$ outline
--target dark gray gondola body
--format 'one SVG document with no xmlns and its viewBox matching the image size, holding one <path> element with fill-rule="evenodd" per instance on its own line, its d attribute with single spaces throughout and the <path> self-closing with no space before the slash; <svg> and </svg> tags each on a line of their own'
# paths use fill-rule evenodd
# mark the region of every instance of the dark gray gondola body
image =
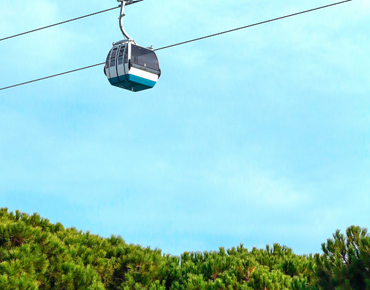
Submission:
<svg viewBox="0 0 370 290">
<path fill-rule="evenodd" d="M 127 42 L 120 42 L 114 45 L 108 54 L 104 70 L 109 81 L 112 85 L 132 91 L 136 92 L 152 88 L 154 87 L 161 73 L 158 59 L 155 53 L 152 49 L 144 48 L 129 41 Z"/>
</svg>

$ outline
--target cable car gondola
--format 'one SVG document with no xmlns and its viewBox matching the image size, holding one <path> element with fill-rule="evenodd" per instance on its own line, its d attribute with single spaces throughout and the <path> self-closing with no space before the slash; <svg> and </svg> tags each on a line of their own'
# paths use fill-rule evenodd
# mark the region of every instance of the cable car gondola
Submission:
<svg viewBox="0 0 370 290">
<path fill-rule="evenodd" d="M 135 41 L 128 35 L 124 29 L 123 24 L 124 11 L 125 5 L 130 5 L 142 1 L 116 0 L 121 3 L 121 8 L 119 21 L 121 32 L 126 39 L 118 42 L 114 43 L 112 48 L 109 52 L 106 61 L 104 72 L 108 79 L 111 85 L 115 86 L 135 92 L 153 88 L 158 80 L 161 74 L 158 58 L 152 48 L 147 48 L 137 45 Z"/>
</svg>

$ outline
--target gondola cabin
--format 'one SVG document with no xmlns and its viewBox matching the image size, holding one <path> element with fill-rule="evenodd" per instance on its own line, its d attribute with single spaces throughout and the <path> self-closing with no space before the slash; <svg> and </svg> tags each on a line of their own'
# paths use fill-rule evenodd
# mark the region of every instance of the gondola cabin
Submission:
<svg viewBox="0 0 370 290">
<path fill-rule="evenodd" d="M 125 40 L 113 44 L 113 47 L 110 51 L 107 57 L 104 72 L 108 79 L 111 85 L 115 86 L 135 92 L 153 88 L 161 75 L 161 72 L 157 56 L 152 49 L 139 46 L 131 40 Z"/>
</svg>

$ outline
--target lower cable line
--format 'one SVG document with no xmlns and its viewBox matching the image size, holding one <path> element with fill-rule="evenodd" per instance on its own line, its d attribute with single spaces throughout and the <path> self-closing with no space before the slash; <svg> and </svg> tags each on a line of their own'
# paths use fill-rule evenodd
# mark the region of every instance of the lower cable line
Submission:
<svg viewBox="0 0 370 290">
<path fill-rule="evenodd" d="M 170 48 L 205 39 L 240 30 L 272 22 L 299 15 L 331 7 L 349 2 L 354 0 L 346 0 L 344 1 L 338 2 L 315 8 L 295 13 L 264 21 L 244 26 L 210 35 L 178 43 L 170 45 L 155 49 L 154 51 L 158 51 Z M 100 63 L 80 68 L 60 73 L 41 78 L 21 83 L 1 88 L 0 87 L 0 91 L 32 83 L 48 79 L 79 71 L 106 64 L 104 63 L 106 62 Z"/>
<path fill-rule="evenodd" d="M 84 67 L 68 71 L 56 74 L 41 78 L 25 82 L 13 85 L 6 87 L 1 88 L 0 91 L 3 90 L 9 89 L 15 87 L 24 85 L 40 81 L 60 76 L 71 73 L 87 69 L 91 68 L 105 64 L 104 62 L 102 63 L 100 63 Z"/>
</svg>

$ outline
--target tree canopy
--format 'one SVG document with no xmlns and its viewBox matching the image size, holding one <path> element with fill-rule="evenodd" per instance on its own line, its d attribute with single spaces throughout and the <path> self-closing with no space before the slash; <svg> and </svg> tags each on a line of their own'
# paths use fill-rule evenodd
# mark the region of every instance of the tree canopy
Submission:
<svg viewBox="0 0 370 290">
<path fill-rule="evenodd" d="M 210 290 L 233 289 L 237 290 L 322 289 L 370 289 L 369 263 L 370 259 L 370 239 L 365 229 L 354 227 L 348 228 L 346 238 L 338 232 L 323 247 L 323 255 L 297 255 L 288 247 L 277 244 L 261 249 L 254 248 L 250 251 L 242 245 L 225 250 L 221 246 L 218 251 L 204 252 L 186 252 L 179 256 L 164 254 L 158 249 L 145 248 L 139 245 L 127 244 L 119 235 L 105 238 L 72 228 L 65 228 L 61 223 L 53 224 L 36 214 L 28 215 L 18 211 L 14 213 L 3 207 L 0 211 L 0 289 L 31 289 L 81 289 L 98 290 L 109 289 L 140 290 Z"/>
</svg>

